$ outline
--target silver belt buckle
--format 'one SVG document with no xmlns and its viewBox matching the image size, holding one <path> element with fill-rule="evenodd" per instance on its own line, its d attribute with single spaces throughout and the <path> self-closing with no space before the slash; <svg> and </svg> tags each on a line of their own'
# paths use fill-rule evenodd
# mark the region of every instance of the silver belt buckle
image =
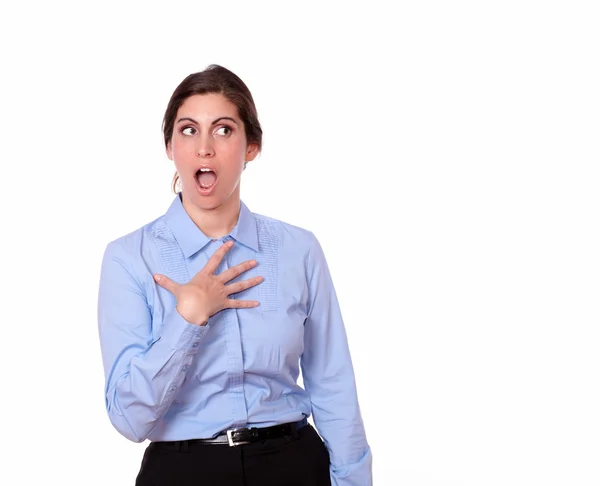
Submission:
<svg viewBox="0 0 600 486">
<path fill-rule="evenodd" d="M 244 430 L 246 428 L 241 427 L 240 428 L 228 429 L 226 433 L 228 441 L 229 446 L 234 446 L 250 444 L 252 442 L 246 441 L 234 441 L 232 435 L 233 432 L 240 430 Z"/>
</svg>

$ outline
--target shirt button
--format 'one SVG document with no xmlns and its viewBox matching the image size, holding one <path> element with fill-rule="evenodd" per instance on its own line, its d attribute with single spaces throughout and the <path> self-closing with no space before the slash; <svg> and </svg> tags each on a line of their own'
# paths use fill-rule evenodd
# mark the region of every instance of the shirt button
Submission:
<svg viewBox="0 0 600 486">
<path fill-rule="evenodd" d="M 171 392 L 175 392 L 176 388 L 175 387 L 171 387 L 169 391 Z"/>
<path fill-rule="evenodd" d="M 196 348 L 196 346 L 197 348 L 199 344 L 198 342 L 194 342 L 192 345 L 192 347 Z"/>
<path fill-rule="evenodd" d="M 182 368 L 182 372 L 183 370 L 184 372 L 188 370 L 189 366 L 188 365 L 184 365 Z"/>
</svg>

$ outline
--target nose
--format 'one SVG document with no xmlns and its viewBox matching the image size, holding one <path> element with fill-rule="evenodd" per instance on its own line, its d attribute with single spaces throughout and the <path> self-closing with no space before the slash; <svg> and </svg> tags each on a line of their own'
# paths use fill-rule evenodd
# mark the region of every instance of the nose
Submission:
<svg viewBox="0 0 600 486">
<path fill-rule="evenodd" d="M 205 136 L 206 137 L 199 137 L 198 145 L 196 149 L 198 157 L 212 157 L 214 154 L 214 149 L 211 142 L 210 138 Z"/>
</svg>

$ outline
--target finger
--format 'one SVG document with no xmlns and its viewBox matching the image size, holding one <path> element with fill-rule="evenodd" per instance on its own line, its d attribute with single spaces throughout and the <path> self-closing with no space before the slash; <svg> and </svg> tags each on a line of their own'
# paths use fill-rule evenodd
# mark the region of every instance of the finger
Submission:
<svg viewBox="0 0 600 486">
<path fill-rule="evenodd" d="M 259 306 L 259 302 L 257 301 L 237 300 L 233 299 L 227 299 L 227 307 L 230 308 L 251 308 Z"/>
<path fill-rule="evenodd" d="M 154 277 L 155 282 L 160 286 L 164 288 L 174 294 L 179 286 L 179 284 L 175 282 L 168 277 L 157 273 Z"/>
<path fill-rule="evenodd" d="M 257 262 L 254 260 L 249 260 L 234 266 L 218 275 L 216 277 L 218 281 L 224 284 L 229 281 L 238 276 L 244 272 L 256 266 Z"/>
<path fill-rule="evenodd" d="M 211 257 L 201 272 L 207 272 L 213 274 L 227 252 L 233 245 L 234 242 L 231 240 L 229 240 L 220 247 Z"/>
<path fill-rule="evenodd" d="M 261 275 L 241 282 L 238 282 L 225 286 L 226 291 L 226 295 L 229 295 L 240 292 L 261 283 L 264 279 Z"/>
</svg>

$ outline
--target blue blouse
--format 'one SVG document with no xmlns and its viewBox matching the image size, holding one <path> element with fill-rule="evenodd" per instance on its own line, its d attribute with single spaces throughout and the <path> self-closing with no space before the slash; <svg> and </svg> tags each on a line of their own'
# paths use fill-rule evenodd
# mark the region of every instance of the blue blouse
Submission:
<svg viewBox="0 0 600 486">
<path fill-rule="evenodd" d="M 102 260 L 98 306 L 99 333 L 106 381 L 106 406 L 110 420 L 119 432 L 132 441 L 167 441 L 213 437 L 225 429 L 242 426 L 263 427 L 299 420 L 312 414 L 314 423 L 330 452 L 332 485 L 371 485 L 371 452 L 366 438 L 358 402 L 353 369 L 343 322 L 336 295 L 322 248 L 311 231 L 251 212 L 242 201 L 238 221 L 229 235 L 219 239 L 212 239 L 203 234 L 186 212 L 178 194 L 165 214 L 135 231 L 108 243 Z M 236 241 L 214 273 L 219 273 L 246 260 L 255 259 L 259 264 L 228 283 L 261 275 L 265 280 L 256 286 L 229 296 L 236 299 L 260 301 L 259 307 L 243 309 L 225 309 L 217 313 L 202 327 L 187 322 L 176 310 L 174 296 L 154 282 L 153 275 L 160 272 L 178 283 L 185 283 L 203 267 L 218 248 L 229 239 Z M 301 367 L 304 389 L 296 383 Z"/>
</svg>

